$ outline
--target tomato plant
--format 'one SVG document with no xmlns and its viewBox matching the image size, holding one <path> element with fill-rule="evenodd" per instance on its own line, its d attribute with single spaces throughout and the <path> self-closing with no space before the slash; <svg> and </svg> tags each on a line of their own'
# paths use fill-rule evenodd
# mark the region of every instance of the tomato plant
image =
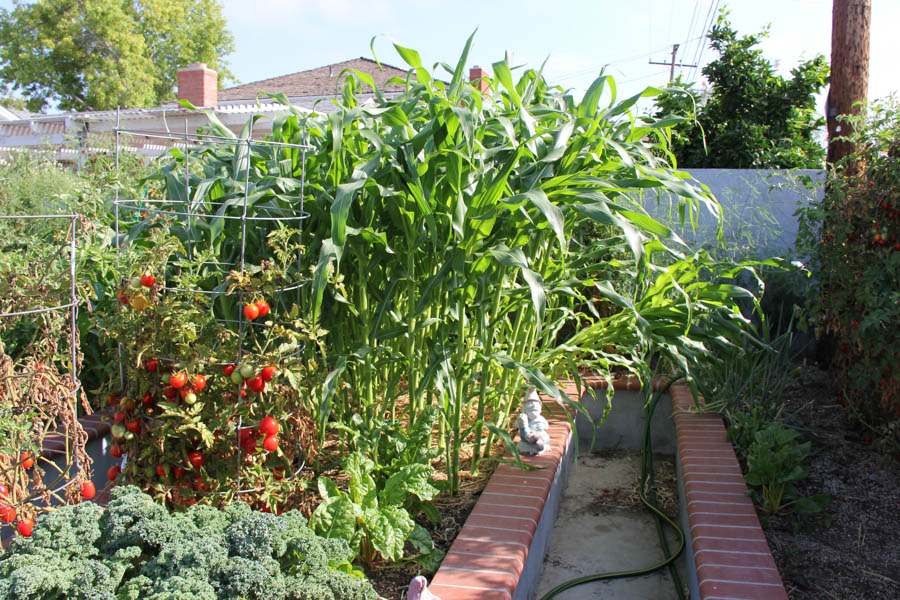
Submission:
<svg viewBox="0 0 900 600">
<path fill-rule="evenodd" d="M 300 277 L 291 261 L 296 255 L 296 236 L 283 232 L 272 238 L 274 256 L 285 256 L 287 262 L 268 261 L 263 268 L 249 267 L 224 273 L 218 282 L 208 273 L 198 276 L 207 260 L 189 259 L 181 243 L 162 226 L 147 230 L 144 244 L 133 244 L 122 252 L 122 263 L 136 272 L 151 271 L 157 275 L 156 286 L 137 291 L 127 276 L 121 284 L 133 301 L 138 292 L 147 303 L 123 305 L 118 314 L 99 323 L 108 338 L 121 345 L 126 388 L 116 378 L 107 383 L 107 392 L 117 397 L 112 455 L 128 455 L 122 477 L 175 507 L 199 501 L 220 505 L 239 495 L 241 499 L 274 505 L 306 487 L 303 482 L 287 476 L 276 482 L 273 472 L 294 473 L 314 449 L 315 433 L 303 407 L 310 389 L 322 379 L 317 362 L 308 360 L 302 351 L 311 338 L 291 295 L 291 303 L 278 301 L 278 288 Z M 281 422 L 287 429 L 283 436 L 254 434 L 265 416 L 273 420 L 262 428 L 277 433 Z M 170 292 L 163 288 L 204 289 L 205 285 L 210 293 Z M 267 297 L 261 312 L 259 300 L 244 305 L 239 297 L 256 298 Z M 268 320 L 245 325 L 265 311 Z M 146 369 L 149 360 L 156 360 L 157 370 Z"/>
</svg>

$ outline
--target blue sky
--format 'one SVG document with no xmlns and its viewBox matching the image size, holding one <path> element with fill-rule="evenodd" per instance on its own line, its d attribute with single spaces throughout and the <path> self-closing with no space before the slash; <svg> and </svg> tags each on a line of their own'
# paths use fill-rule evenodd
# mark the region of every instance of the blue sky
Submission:
<svg viewBox="0 0 900 600">
<path fill-rule="evenodd" d="M 822 53 L 830 60 L 831 0 L 492 0 L 447 2 L 431 0 L 224 0 L 224 13 L 235 36 L 236 51 L 228 57 L 233 73 L 243 84 L 371 54 L 370 39 L 377 35 L 375 49 L 381 61 L 400 66 L 404 65 L 391 46 L 391 39 L 419 51 L 426 64 L 442 61 L 454 64 L 469 33 L 478 28 L 469 62 L 487 67 L 509 51 L 515 63 L 536 67 L 549 57 L 544 73 L 551 82 L 572 88 L 576 94 L 583 92 L 604 65 L 616 79 L 621 96 L 634 94 L 649 85 L 663 85 L 668 79 L 668 67 L 648 64 L 648 60 L 669 61 L 673 43 L 680 43 L 678 62 L 710 61 L 714 53 L 701 45 L 705 22 L 712 6 L 728 6 L 733 24 L 740 33 L 754 33 L 771 23 L 770 35 L 763 45 L 764 54 L 786 73 L 803 59 Z M 895 31 L 900 19 L 900 0 L 873 0 L 869 98 L 882 97 L 900 88 L 900 38 Z M 699 69 L 679 69 L 688 78 L 702 80 Z M 0 0 L 0 6 L 12 8 L 13 0 Z"/>
<path fill-rule="evenodd" d="M 244 83 L 370 54 L 370 39 L 377 35 L 375 50 L 382 61 L 404 66 L 390 44 L 391 39 L 419 51 L 426 65 L 439 61 L 455 63 L 467 36 L 478 27 L 470 62 L 487 67 L 510 50 L 514 62 L 537 67 L 549 56 L 545 74 L 549 80 L 582 93 L 605 64 L 617 80 L 620 95 L 635 93 L 647 86 L 667 83 L 668 67 L 649 65 L 647 60 L 668 61 L 674 43 L 681 44 L 677 61 L 692 64 L 698 59 L 708 63 L 715 53 L 697 49 L 709 9 L 716 4 L 729 8 L 733 25 L 742 33 L 756 32 L 771 23 L 770 35 L 762 47 L 767 57 L 787 72 L 802 60 L 822 53 L 830 60 L 832 0 L 652 0 L 493 0 L 444 2 L 414 0 L 224 0 L 225 15 L 236 39 L 236 52 L 229 58 L 235 75 Z M 900 67 L 896 66 L 900 45 L 895 26 L 900 22 L 900 1 L 874 0 L 871 37 L 870 98 L 880 97 L 900 88 Z M 698 69 L 682 69 L 685 77 L 703 79 Z"/>
</svg>

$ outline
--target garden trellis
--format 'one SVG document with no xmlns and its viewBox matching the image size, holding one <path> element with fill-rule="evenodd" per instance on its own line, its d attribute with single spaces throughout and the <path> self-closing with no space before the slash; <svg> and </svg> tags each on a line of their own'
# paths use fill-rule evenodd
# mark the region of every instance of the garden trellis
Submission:
<svg viewBox="0 0 900 600">
<path fill-rule="evenodd" d="M 229 288 L 229 272 L 242 278 L 249 273 L 251 266 L 248 262 L 248 237 L 259 240 L 259 235 L 281 227 L 293 227 L 300 234 L 308 214 L 304 210 L 305 173 L 303 166 L 308 145 L 253 139 L 253 120 L 248 122 L 239 138 L 202 132 L 189 133 L 186 121 L 183 133 L 120 128 L 118 112 L 115 134 L 115 161 L 118 168 L 123 135 L 160 140 L 172 146 L 170 151 L 184 166 L 179 174 L 184 192 L 176 197 L 154 198 L 120 198 L 116 188 L 114 201 L 115 247 L 120 254 L 128 244 L 139 243 L 153 222 L 163 220 L 167 230 L 184 242 L 184 254 L 169 259 L 162 267 L 160 293 L 202 297 L 211 303 L 215 322 L 223 328 L 237 333 L 237 345 L 233 360 L 192 361 L 212 369 L 241 364 L 247 352 L 243 339 L 251 327 L 261 331 L 272 326 L 248 319 L 243 310 L 237 310 L 237 318 L 232 318 L 229 312 L 248 306 L 247 294 L 242 287 Z M 270 160 L 277 162 L 282 155 L 299 154 L 298 195 L 289 202 L 259 204 L 259 197 L 250 192 L 251 153 L 261 150 L 270 153 Z M 233 156 L 235 168 L 244 172 L 231 183 L 242 187 L 242 193 L 222 198 L 220 174 L 195 181 L 202 166 L 191 159 L 195 153 L 227 153 Z M 297 307 L 301 304 L 301 292 L 306 283 L 301 276 L 302 249 L 298 247 L 295 259 L 296 280 L 285 282 L 271 289 L 273 303 L 287 307 L 287 297 L 292 296 Z M 237 415 L 235 434 L 237 442 L 237 494 L 259 492 L 263 487 L 242 488 L 240 470 L 242 458 L 242 434 L 258 425 L 246 425 L 243 415 Z M 208 273 L 203 285 L 186 286 L 171 282 L 171 274 L 186 267 Z M 185 362 L 185 356 L 155 356 L 161 362 L 176 366 Z M 128 385 L 122 365 L 124 359 L 120 344 L 120 385 L 123 390 Z M 223 246 L 234 253 L 234 260 L 221 260 Z M 299 358 L 304 348 L 298 344 L 292 355 Z M 237 242 L 224 233 L 230 229 L 237 236 Z M 237 397 L 241 398 L 243 383 L 236 386 Z M 293 472 L 295 476 L 306 466 L 304 462 Z M 237 223 L 237 229 L 227 227 L 227 223 Z M 176 177 L 174 168 L 165 176 Z M 298 444 L 299 455 L 304 456 L 303 448 Z"/>
<path fill-rule="evenodd" d="M 47 506 L 54 500 L 66 502 L 59 494 L 77 480 L 89 481 L 90 460 L 85 452 L 87 436 L 78 419 L 78 404 L 81 383 L 78 377 L 78 337 L 76 325 L 79 302 L 76 287 L 76 239 L 79 214 L 31 214 L 27 215 L 0 215 L 0 222 L 49 221 L 68 221 L 66 245 L 68 249 L 68 286 L 61 289 L 69 301 L 51 306 L 28 306 L 27 297 L 37 295 L 28 293 L 21 296 L 11 293 L 4 299 L 7 306 L 20 309 L 0 312 L 0 319 L 12 320 L 46 316 L 52 313 L 68 313 L 68 381 L 58 378 L 55 368 L 36 361 L 34 356 L 27 360 L 27 372 L 16 372 L 14 361 L 10 358 L 4 366 L 0 398 L 2 409 L 8 416 L 24 416 L 30 413 L 32 418 L 24 420 L 21 432 L 28 440 L 7 430 L 10 437 L 3 442 L 14 445 L 30 442 L 36 459 L 47 465 L 53 465 L 57 472 L 48 485 L 46 481 L 39 483 L 19 470 L 23 466 L 22 453 L 13 453 L 11 463 L 4 471 L 3 479 L 13 483 L 14 490 L 18 484 L 24 496 L 16 498 L 16 504 L 21 506 L 41 499 Z M 62 454 L 62 465 L 43 455 L 43 442 L 48 433 L 63 441 L 61 453 L 55 446 L 52 454 Z M 44 297 L 54 298 L 52 291 L 43 287 L 44 280 L 49 278 L 53 260 L 44 265 L 25 265 L 35 268 L 45 266 L 38 288 L 44 292 Z M 44 322 L 44 336 L 53 336 L 53 330 Z M 41 384 L 41 389 L 35 388 L 35 381 Z M 7 358 L 4 353 L 0 351 L 0 357 Z M 17 382 L 26 381 L 24 387 Z"/>
</svg>

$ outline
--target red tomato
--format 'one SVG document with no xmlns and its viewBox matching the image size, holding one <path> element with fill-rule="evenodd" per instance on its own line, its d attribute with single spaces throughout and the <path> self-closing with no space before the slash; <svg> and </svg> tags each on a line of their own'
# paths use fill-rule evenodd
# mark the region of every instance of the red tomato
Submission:
<svg viewBox="0 0 900 600">
<path fill-rule="evenodd" d="M 243 428 L 239 430 L 239 439 L 242 444 L 249 438 L 255 438 L 256 436 L 255 431 L 250 428 Z"/>
<path fill-rule="evenodd" d="M 273 417 L 270 416 L 263 418 L 259 425 L 259 432 L 265 436 L 269 436 L 277 434 L 279 430 L 279 426 L 277 421 Z"/>
<path fill-rule="evenodd" d="M 14 508 L 8 505 L 0 505 L 0 521 L 7 523 L 10 523 L 15 520 L 16 516 L 16 512 Z"/>
<path fill-rule="evenodd" d="M 155 284 L 156 280 L 155 276 L 149 273 L 144 273 L 141 277 L 141 285 L 145 287 L 151 287 Z"/>
<path fill-rule="evenodd" d="M 87 481 L 82 484 L 81 492 L 83 497 L 86 499 L 91 499 L 95 496 L 96 492 L 95 486 L 93 482 Z"/>
<path fill-rule="evenodd" d="M 277 435 L 269 435 L 265 437 L 263 443 L 263 447 L 266 451 L 273 452 L 277 450 L 279 442 Z"/>
<path fill-rule="evenodd" d="M 256 439 L 251 437 L 246 439 L 242 442 L 241 446 L 245 453 L 250 454 L 250 455 L 255 454 L 257 450 L 256 445 Z"/>
<path fill-rule="evenodd" d="M 262 379 L 266 382 L 270 382 L 277 371 L 276 367 L 272 366 L 267 366 L 262 369 L 259 374 Z"/>
<path fill-rule="evenodd" d="M 141 401 L 144 406 L 149 406 L 153 404 L 154 400 L 150 392 L 148 392 L 143 396 Z"/>
<path fill-rule="evenodd" d="M 173 470 L 174 475 L 176 478 L 180 478 L 184 476 L 186 472 L 182 467 L 176 466 Z"/>
<path fill-rule="evenodd" d="M 107 477 L 110 481 L 114 481 L 121 471 L 120 467 L 117 465 L 113 465 L 115 466 L 110 467 L 106 473 Z"/>
<path fill-rule="evenodd" d="M 110 455 L 116 458 L 121 458 L 123 454 L 123 452 L 121 448 L 117 445 L 116 444 L 112 444 L 109 449 L 110 453 Z"/>
<path fill-rule="evenodd" d="M 128 305 L 129 301 L 129 297 L 124 293 L 124 290 L 119 290 L 118 294 L 117 295 L 118 299 L 122 305 Z"/>
<path fill-rule="evenodd" d="M 22 465 L 25 469 L 31 469 L 34 465 L 34 460 L 31 458 L 29 453 L 23 453 L 20 460 Z"/>
<path fill-rule="evenodd" d="M 168 387 L 163 388 L 163 393 L 169 400 L 175 399 L 178 394 L 178 390 L 170 386 L 166 386 Z"/>
<path fill-rule="evenodd" d="M 25 537 L 30 537 L 32 533 L 34 525 L 34 521 L 29 518 L 19 519 L 19 521 L 17 524 L 17 529 L 20 534 Z"/>
<path fill-rule="evenodd" d="M 110 395 L 107 400 L 108 404 L 108 405 L 112 406 L 118 403 L 119 399 L 117 395 Z"/>
<path fill-rule="evenodd" d="M 158 368 L 158 362 L 156 358 L 146 361 L 145 366 L 146 370 L 150 372 L 156 372 Z"/>
<path fill-rule="evenodd" d="M 198 451 L 193 451 L 188 454 L 188 459 L 191 465 L 196 469 L 198 469 L 205 465 L 206 460 L 204 455 Z"/>
<path fill-rule="evenodd" d="M 255 377 L 247 381 L 247 385 L 250 389 L 252 391 L 256 393 L 260 393 L 264 391 L 266 386 L 265 382 L 260 375 Z"/>
<path fill-rule="evenodd" d="M 113 416 L 114 421 L 115 423 L 119 423 L 125 420 L 125 414 L 122 412 L 115 412 Z"/>
<path fill-rule="evenodd" d="M 162 478 L 166 476 L 166 473 L 164 465 L 160 464 L 156 466 L 156 472 L 158 476 Z"/>
<path fill-rule="evenodd" d="M 199 392 L 205 388 L 206 384 L 206 379 L 204 375 L 196 375 L 192 381 L 192 386 L 195 392 Z"/>
<path fill-rule="evenodd" d="M 270 311 L 270 307 L 267 301 L 262 301 L 256 302 L 256 306 L 258 310 L 260 318 L 266 316 Z"/>
<path fill-rule="evenodd" d="M 231 376 L 232 373 L 235 369 L 235 365 L 225 365 L 223 368 L 223 374 L 226 376 Z"/>
<path fill-rule="evenodd" d="M 179 372 L 170 376 L 169 382 L 172 387 L 177 389 L 181 389 L 186 385 L 187 381 L 187 374 L 183 372 Z"/>
<path fill-rule="evenodd" d="M 140 422 L 136 419 L 132 419 L 126 423 L 127 430 L 136 435 L 140 430 Z"/>
<path fill-rule="evenodd" d="M 278 481 L 282 480 L 284 476 L 283 469 L 281 468 L 277 468 L 273 469 L 273 478 Z"/>
<path fill-rule="evenodd" d="M 0 485 L 0 499 L 2 499 L 8 497 L 8 489 L 5 485 L 1 484 Z"/>
<path fill-rule="evenodd" d="M 260 312 L 258 307 L 254 304 L 249 304 L 244 307 L 243 312 L 245 318 L 251 321 L 255 319 L 259 316 Z"/>
</svg>

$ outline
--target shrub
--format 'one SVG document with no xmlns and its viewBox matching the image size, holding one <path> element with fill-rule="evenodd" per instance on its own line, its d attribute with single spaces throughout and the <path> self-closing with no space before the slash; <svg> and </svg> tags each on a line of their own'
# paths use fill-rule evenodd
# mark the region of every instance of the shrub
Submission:
<svg viewBox="0 0 900 600">
<path fill-rule="evenodd" d="M 871 105 L 860 117 L 851 117 L 854 132 L 849 139 L 857 148 L 830 173 L 824 198 L 802 210 L 799 249 L 807 256 L 816 283 L 810 306 L 810 321 L 818 336 L 830 335 L 837 349 L 830 369 L 852 414 L 882 433 L 883 443 L 900 449 L 900 373 L 896 368 L 900 361 L 900 109 L 900 104 L 891 100 Z"/>
<path fill-rule="evenodd" d="M 38 519 L 32 538 L 17 538 L 0 557 L 0 597 L 10 600 L 34 600 L 59 597 L 90 600 L 138 599 L 173 600 L 184 598 L 199 600 L 306 600 L 375 600 L 378 596 L 368 582 L 349 569 L 350 550 L 344 541 L 319 539 L 306 524 L 305 516 L 294 510 L 279 516 L 252 511 L 246 504 L 236 503 L 223 510 L 198 505 L 183 513 L 172 515 L 133 485 L 114 488 L 107 510 L 93 503 L 73 504 Z"/>
</svg>

